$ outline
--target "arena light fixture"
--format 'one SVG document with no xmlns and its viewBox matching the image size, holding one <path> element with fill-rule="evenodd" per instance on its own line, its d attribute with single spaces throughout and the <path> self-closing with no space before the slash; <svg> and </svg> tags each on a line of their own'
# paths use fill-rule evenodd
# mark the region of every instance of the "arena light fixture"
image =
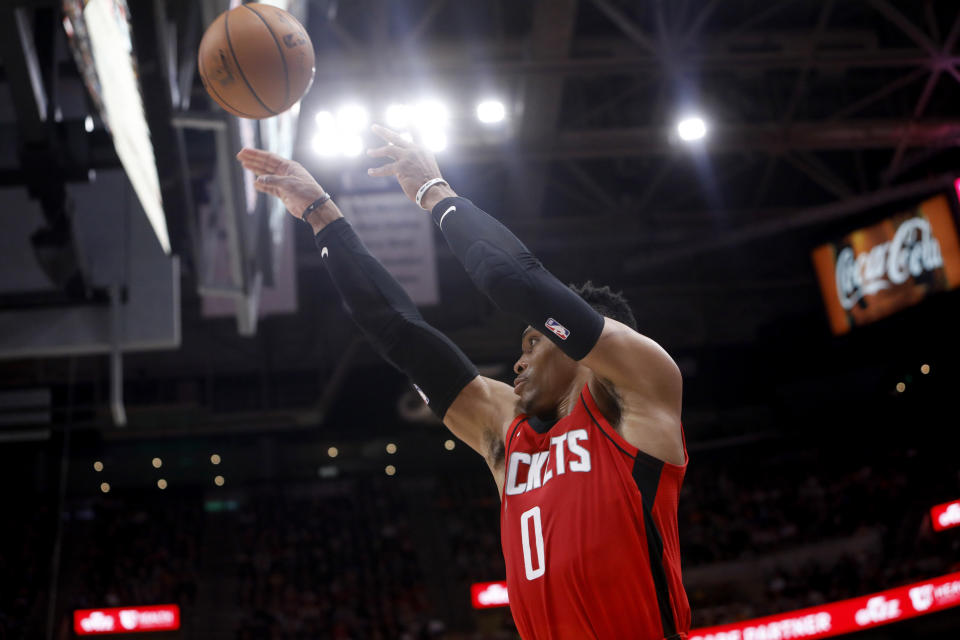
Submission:
<svg viewBox="0 0 960 640">
<path fill-rule="evenodd" d="M 157 485 L 159 489 L 164 490 L 166 489 L 168 485 L 166 480 L 164 478 L 160 478 L 157 482 Z"/>
<path fill-rule="evenodd" d="M 708 130 L 706 122 L 702 117 L 696 116 L 688 116 L 679 120 L 676 126 L 677 133 L 680 139 L 686 142 L 692 142 L 704 139 Z"/>
<path fill-rule="evenodd" d="M 92 116 L 87 115 L 84 120 L 84 128 L 87 133 L 93 132 L 94 127 L 94 122 Z"/>
<path fill-rule="evenodd" d="M 922 364 L 920 368 L 921 373 L 925 375 L 929 374 L 931 369 L 929 364 Z"/>
<path fill-rule="evenodd" d="M 477 106 L 476 111 L 476 115 L 479 121 L 485 124 L 495 124 L 501 122 L 505 119 L 506 112 L 504 104 L 498 100 L 483 100 Z"/>
<path fill-rule="evenodd" d="M 354 103 L 350 103 L 339 108 L 336 115 L 336 124 L 343 130 L 354 132 L 358 132 L 364 129 L 369 123 L 369 114 L 366 108 L 359 104 Z"/>
<path fill-rule="evenodd" d="M 397 446 L 396 444 L 391 442 L 387 444 L 385 448 L 387 453 L 392 455 L 396 453 L 397 451 Z"/>
<path fill-rule="evenodd" d="M 439 152 L 444 150 L 448 145 L 448 138 L 446 132 L 441 130 L 430 130 L 422 132 L 421 137 L 424 145 L 433 152 Z"/>
<path fill-rule="evenodd" d="M 339 137 L 339 149 L 341 154 L 347 157 L 356 157 L 360 156 L 364 149 L 364 142 L 361 136 L 357 134 L 351 133 Z"/>
<path fill-rule="evenodd" d="M 424 131 L 428 131 L 438 129 L 445 129 L 449 122 L 450 116 L 449 110 L 445 104 L 439 100 L 435 99 L 427 99 L 419 102 L 414 108 L 413 117 L 414 123 L 419 130 Z"/>
<path fill-rule="evenodd" d="M 455 447 L 455 441 L 451 439 L 447 439 L 444 443 L 444 448 L 448 451 L 452 451 Z"/>
<path fill-rule="evenodd" d="M 100 461 L 95 461 L 93 465 L 95 471 L 98 472 L 102 472 L 104 467 L 103 463 Z"/>
<path fill-rule="evenodd" d="M 337 447 L 332 446 L 328 448 L 327 453 L 330 458 L 336 458 L 339 453 Z"/>
<path fill-rule="evenodd" d="M 221 457 L 217 454 L 215 453 L 211 455 L 210 460 L 213 465 L 219 465 L 221 461 Z"/>
<path fill-rule="evenodd" d="M 225 480 L 223 476 L 222 475 L 218 475 L 214 477 L 214 482 L 217 487 L 222 486 L 225 484 Z"/>
<path fill-rule="evenodd" d="M 332 157 L 338 155 L 340 151 L 339 146 L 339 135 L 336 117 L 329 111 L 323 110 L 316 113 L 315 118 L 315 122 L 317 126 L 314 136 L 311 141 L 314 152 L 323 157 Z"/>
<path fill-rule="evenodd" d="M 432 151 L 437 152 L 443 151 L 448 146 L 448 137 L 446 132 L 450 119 L 450 111 L 444 103 L 436 99 L 421 100 L 413 109 L 413 122 L 420 135 L 420 139 L 425 146 Z"/>
<path fill-rule="evenodd" d="M 322 157 L 333 157 L 339 154 L 338 143 L 340 138 L 332 136 L 316 133 L 311 141 L 311 145 L 315 153 Z"/>
<path fill-rule="evenodd" d="M 397 470 L 395 466 L 393 465 L 388 465 L 385 467 L 385 471 L 386 475 L 391 476 L 395 475 Z"/>
<path fill-rule="evenodd" d="M 318 131 L 325 131 L 335 130 L 336 126 L 336 119 L 330 111 L 326 110 L 321 110 L 315 114 L 315 122 L 318 128 Z"/>
<path fill-rule="evenodd" d="M 102 482 L 100 486 L 100 490 L 104 493 L 108 493 L 110 490 L 110 484 L 106 482 Z"/>
<path fill-rule="evenodd" d="M 393 103 L 388 106 L 385 111 L 385 122 L 386 126 L 392 129 L 399 130 L 405 129 L 409 126 L 411 118 L 411 110 L 407 105 L 400 103 Z"/>
<path fill-rule="evenodd" d="M 152 465 L 153 467 L 158 469 L 162 466 L 162 462 L 161 458 L 155 456 L 152 460 Z"/>
</svg>

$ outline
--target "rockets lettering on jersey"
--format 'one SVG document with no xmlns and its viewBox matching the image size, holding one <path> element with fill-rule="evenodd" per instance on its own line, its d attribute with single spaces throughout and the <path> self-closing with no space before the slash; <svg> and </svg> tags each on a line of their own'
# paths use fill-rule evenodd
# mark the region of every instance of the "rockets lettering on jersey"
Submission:
<svg viewBox="0 0 960 640">
<path fill-rule="evenodd" d="M 517 451 L 510 454 L 507 470 L 505 493 L 509 495 L 517 495 L 540 488 L 553 478 L 566 473 L 589 472 L 591 468 L 590 452 L 584 445 L 589 437 L 586 429 L 576 429 L 550 438 L 550 447 L 544 451 L 530 453 Z"/>
</svg>

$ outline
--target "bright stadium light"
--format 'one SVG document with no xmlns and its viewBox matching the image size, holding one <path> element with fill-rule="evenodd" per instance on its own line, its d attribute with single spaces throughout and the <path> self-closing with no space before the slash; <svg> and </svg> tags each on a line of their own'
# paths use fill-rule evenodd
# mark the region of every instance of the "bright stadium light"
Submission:
<svg viewBox="0 0 960 640">
<path fill-rule="evenodd" d="M 341 107 L 338 111 L 336 117 L 337 125 L 343 129 L 351 131 L 361 131 L 366 127 L 369 121 L 369 115 L 366 109 L 362 106 L 358 104 L 348 104 Z"/>
<path fill-rule="evenodd" d="M 476 111 L 476 115 L 479 121 L 486 124 L 493 124 L 501 122 L 505 119 L 506 112 L 504 104 L 498 100 L 484 100 L 477 105 Z"/>
<path fill-rule="evenodd" d="M 414 121 L 418 129 L 425 133 L 432 130 L 443 129 L 447 126 L 450 116 L 448 108 L 441 101 L 432 99 L 419 102 L 414 109 Z"/>
<path fill-rule="evenodd" d="M 424 145 L 433 152 L 439 152 L 445 150 L 448 144 L 448 139 L 446 133 L 441 130 L 429 130 L 421 133 Z"/>
<path fill-rule="evenodd" d="M 314 136 L 311 141 L 314 152 L 323 157 L 332 157 L 340 154 L 337 120 L 331 112 L 323 109 L 315 114 L 315 121 L 317 128 Z"/>
<path fill-rule="evenodd" d="M 364 143 L 362 137 L 359 135 L 350 133 L 340 137 L 339 151 L 345 156 L 350 157 L 358 157 L 364 151 Z"/>
<path fill-rule="evenodd" d="M 339 137 L 329 134 L 317 133 L 312 140 L 312 147 L 315 153 L 323 157 L 333 157 L 339 154 L 340 150 L 339 145 Z"/>
<path fill-rule="evenodd" d="M 321 110 L 315 114 L 315 120 L 318 130 L 325 131 L 335 130 L 336 126 L 336 119 L 330 111 L 326 110 Z"/>
<path fill-rule="evenodd" d="M 696 116 L 692 116 L 681 119 L 677 124 L 677 133 L 681 140 L 687 142 L 691 142 L 701 140 L 707 135 L 707 127 L 706 122 L 700 117 Z"/>
<path fill-rule="evenodd" d="M 385 111 L 385 122 L 388 127 L 395 130 L 406 129 L 409 125 L 411 117 L 410 109 L 407 105 L 399 103 L 393 103 L 388 106 Z"/>
<path fill-rule="evenodd" d="M 91 133 L 94 129 L 94 122 L 92 116 L 87 115 L 84 120 L 84 128 L 87 133 Z"/>
</svg>

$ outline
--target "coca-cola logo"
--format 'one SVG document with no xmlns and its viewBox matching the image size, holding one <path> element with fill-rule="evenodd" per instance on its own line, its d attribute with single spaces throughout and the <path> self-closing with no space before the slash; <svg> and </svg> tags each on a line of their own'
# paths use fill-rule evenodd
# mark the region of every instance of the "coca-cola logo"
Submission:
<svg viewBox="0 0 960 640">
<path fill-rule="evenodd" d="M 493 583 L 477 594 L 477 599 L 479 603 L 486 606 L 501 605 L 509 604 L 508 589 L 499 583 Z"/>
<path fill-rule="evenodd" d="M 903 222 L 898 228 L 892 240 L 875 246 L 867 252 L 856 255 L 852 247 L 845 247 L 837 257 L 835 276 L 839 301 L 844 310 L 850 310 L 864 297 L 903 283 L 910 277 L 916 277 L 944 266 L 939 242 L 933 234 L 930 223 L 925 218 L 915 217 Z"/>
<path fill-rule="evenodd" d="M 94 611 L 80 621 L 80 625 L 83 630 L 90 632 L 104 632 L 113 631 L 114 627 L 114 618 L 99 611 Z"/>
<path fill-rule="evenodd" d="M 960 503 L 951 503 L 944 512 L 939 515 L 938 521 L 941 527 L 948 527 L 960 524 Z"/>
</svg>

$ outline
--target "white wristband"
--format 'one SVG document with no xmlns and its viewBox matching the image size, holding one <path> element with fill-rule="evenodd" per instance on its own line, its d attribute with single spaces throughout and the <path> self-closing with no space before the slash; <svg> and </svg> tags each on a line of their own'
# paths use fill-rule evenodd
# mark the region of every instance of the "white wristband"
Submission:
<svg viewBox="0 0 960 640">
<path fill-rule="evenodd" d="M 424 183 L 418 190 L 415 199 L 417 206 L 422 208 L 421 202 L 423 197 L 430 188 L 438 184 L 450 185 L 442 178 L 433 178 Z"/>
</svg>

